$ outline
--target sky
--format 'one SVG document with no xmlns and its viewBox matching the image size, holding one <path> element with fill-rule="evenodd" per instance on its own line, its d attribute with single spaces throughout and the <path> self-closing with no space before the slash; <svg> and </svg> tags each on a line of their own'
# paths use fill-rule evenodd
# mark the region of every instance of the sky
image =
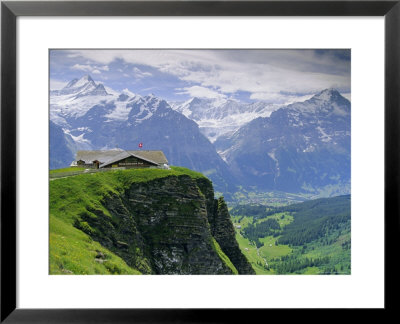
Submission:
<svg viewBox="0 0 400 324">
<path fill-rule="evenodd" d="M 142 95 L 153 94 L 169 101 L 185 101 L 192 97 L 226 99 L 231 99 L 247 102 L 262 101 L 277 104 L 286 104 L 307 99 L 312 95 L 328 88 L 336 89 L 350 100 L 351 90 L 351 50 L 345 50 L 230 50 L 92 50 L 50 50 L 50 89 L 60 89 L 73 79 L 89 74 L 96 83 L 101 83 L 117 91 L 127 90 Z"/>
</svg>

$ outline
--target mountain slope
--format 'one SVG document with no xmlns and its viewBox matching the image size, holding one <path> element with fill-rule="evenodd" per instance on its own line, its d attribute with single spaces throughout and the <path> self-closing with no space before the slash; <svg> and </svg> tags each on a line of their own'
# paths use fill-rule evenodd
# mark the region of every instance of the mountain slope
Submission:
<svg viewBox="0 0 400 324">
<path fill-rule="evenodd" d="M 49 165 L 50 169 L 55 169 L 64 167 L 69 165 L 74 158 L 74 150 L 75 144 L 71 136 L 64 133 L 62 128 L 51 121 L 49 123 L 49 134 L 50 138 L 49 153 Z"/>
<path fill-rule="evenodd" d="M 220 154 L 228 164 L 230 169 L 243 184 L 250 185 L 255 185 L 262 189 L 292 192 L 316 192 L 323 187 L 340 185 L 340 190 L 349 190 L 350 172 L 350 133 L 351 129 L 350 120 L 350 102 L 339 94 L 336 90 L 329 89 L 321 92 L 305 102 L 292 104 L 274 111 L 270 117 L 258 118 L 243 126 L 231 136 L 223 136 L 214 143 Z"/>
</svg>

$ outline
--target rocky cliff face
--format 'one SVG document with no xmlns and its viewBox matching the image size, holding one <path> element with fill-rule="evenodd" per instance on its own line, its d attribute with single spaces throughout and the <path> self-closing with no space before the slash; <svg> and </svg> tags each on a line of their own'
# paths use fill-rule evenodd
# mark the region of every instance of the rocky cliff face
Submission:
<svg viewBox="0 0 400 324">
<path fill-rule="evenodd" d="M 211 229 L 212 234 L 220 245 L 222 250 L 223 250 L 235 266 L 240 274 L 250 274 L 255 273 L 250 264 L 244 255 L 243 255 L 235 238 L 235 231 L 228 210 L 227 206 L 223 198 L 219 198 L 216 202 L 216 213 L 214 217 L 214 223 Z"/>
<path fill-rule="evenodd" d="M 113 194 L 103 200 L 103 204 L 111 214 L 106 216 L 102 210 L 91 209 L 80 214 L 74 226 L 82 230 L 104 246 L 122 258 L 130 266 L 146 274 L 255 274 L 247 260 L 241 252 L 235 239 L 235 234 L 226 205 L 222 198 L 215 200 L 211 182 L 205 178 L 196 179 L 182 175 L 156 179 L 151 181 L 134 183 L 122 194 Z"/>
<path fill-rule="evenodd" d="M 210 225 L 211 233 L 219 244 L 221 248 L 235 266 L 239 274 L 256 274 L 248 261 L 241 251 L 235 237 L 235 232 L 228 209 L 223 197 L 214 200 L 214 193 L 212 185 L 208 179 L 204 178 L 200 178 L 196 180 L 198 186 L 205 197 L 207 202 L 207 209 L 208 221 Z"/>
</svg>

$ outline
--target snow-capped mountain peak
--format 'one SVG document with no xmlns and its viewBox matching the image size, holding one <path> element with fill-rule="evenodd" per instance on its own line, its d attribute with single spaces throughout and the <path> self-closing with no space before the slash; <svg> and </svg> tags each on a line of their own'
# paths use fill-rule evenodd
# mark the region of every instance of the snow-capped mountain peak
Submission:
<svg viewBox="0 0 400 324">
<path fill-rule="evenodd" d="M 99 83 L 98 84 L 94 81 L 90 75 L 85 75 L 79 79 L 74 79 L 68 83 L 65 87 L 60 90 L 54 90 L 50 92 L 50 96 L 62 96 L 61 100 L 72 99 L 79 98 L 85 96 L 107 96 L 108 94 L 103 84 Z"/>
<path fill-rule="evenodd" d="M 220 155 L 231 168 L 232 172 L 244 183 L 251 185 L 255 183 L 268 189 L 303 191 L 313 192 L 317 188 L 338 184 L 347 191 L 350 179 L 351 114 L 351 103 L 336 90 L 327 88 L 304 102 L 297 102 L 280 108 L 267 117 L 259 117 L 244 125 L 232 134 L 227 134 L 218 138 L 214 145 Z"/>
<path fill-rule="evenodd" d="M 299 114 L 312 115 L 326 116 L 331 115 L 346 116 L 350 115 L 351 108 L 350 102 L 345 98 L 335 89 L 325 89 L 304 102 L 297 102 L 284 107 L 285 110 L 290 112 L 294 119 L 298 119 Z"/>
<path fill-rule="evenodd" d="M 94 85 L 96 85 L 96 84 L 90 75 L 89 76 L 88 74 L 83 76 L 79 79 L 74 79 L 67 84 L 63 89 L 75 88 L 79 88 L 90 83 Z"/>
<path fill-rule="evenodd" d="M 62 88 L 64 89 L 68 89 L 74 87 L 74 85 L 80 80 L 78 79 L 74 79 L 70 81 L 67 85 Z"/>
<path fill-rule="evenodd" d="M 331 101 L 341 97 L 340 93 L 335 89 L 333 88 L 329 88 L 331 89 L 326 89 L 322 91 L 311 98 L 313 98 L 319 100 L 327 101 Z"/>
<path fill-rule="evenodd" d="M 66 126 L 69 122 L 66 121 L 71 117 L 76 118 L 82 116 L 90 109 L 97 104 L 114 100 L 117 95 L 115 92 L 109 93 L 108 92 L 102 83 L 96 83 L 91 76 L 87 74 L 78 79 L 74 79 L 68 83 L 65 87 L 60 90 L 54 90 L 50 91 L 50 117 L 56 124 Z"/>
<path fill-rule="evenodd" d="M 134 97 L 137 95 L 128 89 L 126 88 L 122 90 L 121 93 L 122 94 L 126 95 L 130 97 Z"/>
<path fill-rule="evenodd" d="M 265 117 L 270 115 L 273 110 L 278 108 L 262 102 L 248 104 L 231 98 L 202 98 L 194 97 L 182 103 L 171 104 L 172 108 L 177 111 L 196 122 L 199 126 L 202 133 L 213 143 L 217 138 L 225 134 L 233 132 L 240 128 L 244 124 L 260 116 Z"/>
</svg>

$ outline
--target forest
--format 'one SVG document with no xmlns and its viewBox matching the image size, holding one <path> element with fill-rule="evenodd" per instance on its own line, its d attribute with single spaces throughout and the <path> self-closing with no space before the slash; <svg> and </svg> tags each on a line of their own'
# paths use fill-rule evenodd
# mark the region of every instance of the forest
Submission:
<svg viewBox="0 0 400 324">
<path fill-rule="evenodd" d="M 243 250 L 250 258 L 255 268 L 258 273 L 267 274 L 329 274 L 350 273 L 351 241 L 351 195 L 344 195 L 331 198 L 324 198 L 278 207 L 263 205 L 240 205 L 232 207 L 230 212 L 236 225 L 237 239 Z"/>
</svg>

